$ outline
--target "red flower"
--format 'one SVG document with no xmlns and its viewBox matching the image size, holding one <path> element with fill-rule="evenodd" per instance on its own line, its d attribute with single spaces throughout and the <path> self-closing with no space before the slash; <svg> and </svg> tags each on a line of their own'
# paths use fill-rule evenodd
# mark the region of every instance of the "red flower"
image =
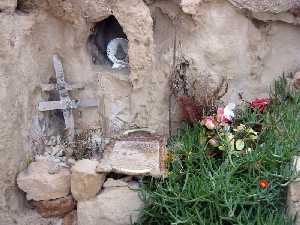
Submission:
<svg viewBox="0 0 300 225">
<path fill-rule="evenodd" d="M 254 109 L 258 108 L 261 113 L 263 113 L 266 105 L 268 105 L 270 103 L 270 99 L 268 98 L 257 98 L 251 102 L 250 101 L 250 106 L 253 110 Z"/>
<path fill-rule="evenodd" d="M 269 184 L 269 182 L 267 180 L 263 179 L 259 181 L 259 184 L 260 188 L 264 189 L 268 188 Z"/>
</svg>

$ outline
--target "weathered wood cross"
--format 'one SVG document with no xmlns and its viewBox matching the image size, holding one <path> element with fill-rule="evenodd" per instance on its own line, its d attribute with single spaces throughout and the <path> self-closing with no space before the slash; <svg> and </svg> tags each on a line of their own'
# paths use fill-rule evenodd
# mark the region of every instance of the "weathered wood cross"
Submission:
<svg viewBox="0 0 300 225">
<path fill-rule="evenodd" d="M 72 110 L 76 109 L 80 107 L 97 107 L 97 100 L 93 99 L 81 100 L 72 100 L 69 95 L 68 91 L 75 89 L 79 89 L 85 87 L 81 84 L 69 84 L 65 82 L 64 73 L 62 63 L 58 55 L 53 55 L 53 64 L 56 75 L 56 80 L 57 80 L 56 84 L 42 84 L 41 87 L 43 91 L 58 90 L 60 99 L 59 101 L 50 101 L 40 102 L 38 106 L 39 111 L 62 110 L 65 122 L 65 126 L 67 131 L 67 140 L 71 143 L 73 142 L 75 133 L 74 126 L 74 119 L 73 115 Z"/>
</svg>

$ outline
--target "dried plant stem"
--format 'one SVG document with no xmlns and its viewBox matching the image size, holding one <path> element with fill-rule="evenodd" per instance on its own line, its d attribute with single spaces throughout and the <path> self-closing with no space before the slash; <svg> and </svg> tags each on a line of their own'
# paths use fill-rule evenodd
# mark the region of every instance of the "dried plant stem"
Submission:
<svg viewBox="0 0 300 225">
<path fill-rule="evenodd" d="M 173 86 L 172 84 L 174 75 L 176 70 L 176 63 L 177 45 L 177 29 L 175 25 L 174 35 L 173 52 L 173 58 L 171 72 L 169 83 L 170 90 L 169 95 L 168 111 L 169 115 L 169 136 L 173 135 L 172 134 L 172 114 L 171 110 L 172 104 L 172 97 L 174 93 Z"/>
</svg>

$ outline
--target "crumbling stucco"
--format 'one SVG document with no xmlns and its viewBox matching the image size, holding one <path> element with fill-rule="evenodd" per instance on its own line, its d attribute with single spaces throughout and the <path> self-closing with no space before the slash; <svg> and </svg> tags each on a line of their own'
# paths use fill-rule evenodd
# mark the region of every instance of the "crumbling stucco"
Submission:
<svg viewBox="0 0 300 225">
<path fill-rule="evenodd" d="M 293 24 L 300 24 L 299 12 L 300 8 L 300 0 L 227 0 L 231 3 L 238 8 L 243 10 L 247 10 L 250 14 L 253 17 L 263 21 L 281 21 Z"/>
<path fill-rule="evenodd" d="M 99 102 L 98 109 L 75 110 L 75 128 L 102 127 L 107 137 L 131 126 L 147 127 L 167 135 L 169 126 L 169 78 L 172 71 L 174 39 L 176 35 L 176 64 L 186 65 L 185 76 L 189 83 L 193 83 L 189 90 L 194 96 L 200 96 L 208 90 L 212 90 L 218 86 L 224 78 L 228 81 L 229 89 L 223 101 L 237 101 L 240 92 L 246 99 L 267 95 L 271 81 L 285 72 L 294 72 L 300 69 L 300 34 L 299 19 L 295 10 L 299 6 L 296 0 L 294 6 L 283 5 L 279 12 L 277 6 L 268 10 L 256 10 L 257 5 L 249 5 L 250 1 L 226 0 L 161 0 L 153 1 L 131 0 L 114 1 L 106 0 L 50 0 L 20 0 L 17 8 L 16 1 L 8 0 L 0 2 L 0 109 L 1 113 L 0 126 L 0 222 L 4 224 L 22 224 L 19 215 L 25 208 L 20 204 L 16 204 L 20 195 L 15 187 L 16 173 L 26 166 L 26 160 L 32 151 L 32 128 L 37 118 L 46 123 L 44 114 L 38 112 L 37 105 L 40 100 L 46 100 L 49 96 L 40 89 L 40 82 L 48 83 L 54 73 L 51 60 L 54 53 L 61 55 L 67 81 L 85 83 L 85 90 L 71 91 L 71 96 L 75 98 L 97 98 Z M 94 23 L 102 20 L 113 14 L 122 27 L 129 41 L 129 71 L 113 71 L 109 65 L 94 65 L 86 45 Z M 174 99 L 172 99 L 171 116 L 173 128 L 178 124 L 178 110 Z"/>
<path fill-rule="evenodd" d="M 300 1 L 298 0 L 227 0 L 230 2 L 235 6 L 239 8 L 242 8 L 250 10 L 250 11 L 259 12 L 278 13 L 283 12 L 300 7 Z"/>
</svg>

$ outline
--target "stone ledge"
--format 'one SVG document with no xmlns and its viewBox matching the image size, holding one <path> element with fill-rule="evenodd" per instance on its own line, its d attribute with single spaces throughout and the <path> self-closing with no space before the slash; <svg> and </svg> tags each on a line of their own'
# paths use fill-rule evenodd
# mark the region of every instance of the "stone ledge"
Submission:
<svg viewBox="0 0 300 225">
<path fill-rule="evenodd" d="M 165 167 L 164 163 L 166 151 L 165 146 L 165 142 L 164 138 L 158 135 L 153 134 L 149 132 L 141 132 L 137 132 L 129 133 L 122 137 L 115 139 L 108 145 L 106 147 L 104 151 L 104 157 L 100 162 L 97 168 L 97 173 L 105 173 L 112 172 L 121 174 L 141 176 L 144 175 L 150 175 L 155 177 L 162 176 L 165 172 Z"/>
</svg>

